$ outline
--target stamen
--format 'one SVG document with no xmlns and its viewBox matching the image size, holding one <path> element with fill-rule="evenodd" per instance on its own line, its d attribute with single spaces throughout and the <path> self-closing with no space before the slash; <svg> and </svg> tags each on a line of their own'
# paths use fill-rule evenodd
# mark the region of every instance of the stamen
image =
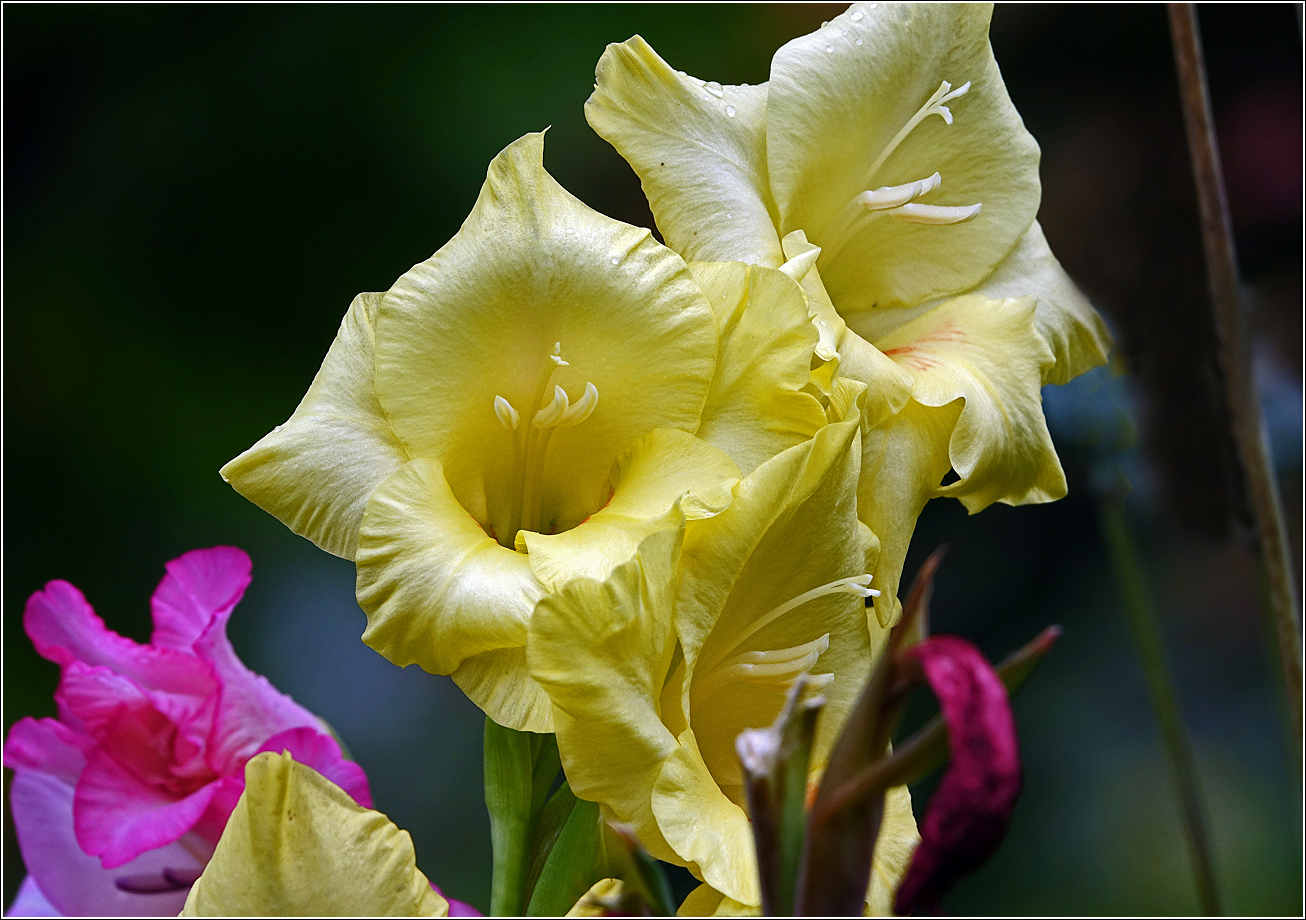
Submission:
<svg viewBox="0 0 1306 920">
<path fill-rule="evenodd" d="M 799 675 L 809 672 L 829 646 L 829 633 L 798 646 L 770 651 L 751 651 L 734 656 L 706 675 L 705 679 L 696 682 L 691 694 L 691 706 L 697 704 L 728 684 L 737 681 L 745 681 L 761 687 L 780 690 L 787 689 Z M 821 689 L 833 679 L 832 674 L 816 676 L 825 679 L 820 682 Z"/>
<path fill-rule="evenodd" d="M 561 356 L 561 349 L 560 342 L 555 342 L 554 352 L 549 356 L 556 366 L 569 366 L 569 362 L 565 361 Z"/>
<path fill-rule="evenodd" d="M 519 423 L 519 414 L 507 399 L 497 394 L 494 401 L 494 411 L 504 428 L 510 431 L 517 430 Z"/>
<path fill-rule="evenodd" d="M 591 415 L 597 405 L 598 399 L 598 390 L 592 382 L 588 382 L 584 393 L 580 400 L 566 410 L 556 424 L 560 428 L 568 428 L 581 424 Z"/>
<path fill-rule="evenodd" d="M 564 389 L 560 386 L 555 385 L 553 398 L 548 405 L 536 412 L 532 423 L 535 428 L 550 428 L 555 426 L 569 407 L 569 399 Z"/>
<path fill-rule="evenodd" d="M 914 128 L 931 115 L 938 115 L 950 126 L 954 118 L 949 108 L 942 103 L 964 95 L 972 88 L 969 80 L 956 90 L 952 90 L 951 84 L 944 79 L 938 89 L 908 121 L 881 152 L 866 175 L 865 184 L 869 185 L 870 181 L 882 165 Z"/>
<path fill-rule="evenodd" d="M 966 206 L 940 206 L 910 203 L 890 212 L 893 216 L 914 223 L 936 225 L 947 225 L 969 221 L 979 214 L 983 203 Z"/>
<path fill-rule="evenodd" d="M 886 210 L 904 205 L 938 188 L 941 183 L 941 175 L 937 171 L 928 178 L 896 186 L 888 186 L 861 193 L 854 200 L 870 211 Z"/>
</svg>

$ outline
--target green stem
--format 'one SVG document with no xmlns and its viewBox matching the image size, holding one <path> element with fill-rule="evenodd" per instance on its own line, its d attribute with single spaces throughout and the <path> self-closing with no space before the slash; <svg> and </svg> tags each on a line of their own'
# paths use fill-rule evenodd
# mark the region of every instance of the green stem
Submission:
<svg viewBox="0 0 1306 920">
<path fill-rule="evenodd" d="M 487 717 L 484 735 L 484 781 L 486 805 L 490 816 L 493 864 L 490 913 L 494 916 L 520 916 L 525 910 L 525 887 L 532 827 L 533 786 L 532 777 L 534 762 L 531 735 L 502 727 Z"/>
<path fill-rule="evenodd" d="M 1205 825 L 1196 771 L 1187 737 L 1176 704 L 1172 677 L 1167 663 L 1157 614 L 1138 557 L 1122 500 L 1116 493 L 1099 495 L 1098 512 L 1116 578 L 1125 603 L 1124 608 L 1146 677 L 1152 703 L 1161 731 L 1180 801 L 1184 829 L 1200 905 L 1206 915 L 1215 916 L 1221 913 L 1219 892 L 1216 881 L 1210 844 Z"/>
<path fill-rule="evenodd" d="M 1291 552 L 1281 509 L 1277 483 L 1268 448 L 1268 438 L 1250 361 L 1250 344 L 1239 299 L 1237 262 L 1210 102 L 1195 8 L 1192 4 L 1172 3 L 1168 8 L 1188 141 L 1198 195 L 1208 278 L 1211 289 L 1219 341 L 1219 357 L 1231 427 L 1240 458 L 1246 491 L 1256 521 L 1255 547 L 1266 595 L 1266 611 L 1276 638 L 1284 693 L 1291 716 L 1299 774 L 1302 768 L 1303 728 L 1303 654 L 1297 595 L 1293 577 Z"/>
</svg>

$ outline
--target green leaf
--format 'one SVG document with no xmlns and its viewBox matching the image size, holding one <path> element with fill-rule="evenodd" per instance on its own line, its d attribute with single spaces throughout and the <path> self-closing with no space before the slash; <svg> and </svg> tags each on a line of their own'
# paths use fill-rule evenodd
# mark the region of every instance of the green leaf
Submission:
<svg viewBox="0 0 1306 920">
<path fill-rule="evenodd" d="M 541 826 L 565 816 L 550 846 L 531 893 L 526 916 L 563 916 L 597 881 L 608 876 L 608 860 L 602 837 L 603 823 L 597 803 L 577 799 L 565 782 L 545 806 Z M 543 850 L 537 849 L 537 857 Z"/>
</svg>

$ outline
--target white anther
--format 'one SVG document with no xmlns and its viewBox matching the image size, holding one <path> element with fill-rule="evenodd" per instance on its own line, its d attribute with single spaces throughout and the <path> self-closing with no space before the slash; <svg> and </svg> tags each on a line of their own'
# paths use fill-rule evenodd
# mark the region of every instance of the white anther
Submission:
<svg viewBox="0 0 1306 920">
<path fill-rule="evenodd" d="M 557 427 L 562 428 L 572 427 L 585 421 L 593 413 L 598 401 L 598 390 L 592 382 L 588 382 L 584 393 L 581 398 L 564 412 L 557 423 Z"/>
<path fill-rule="evenodd" d="M 816 263 L 821 251 L 821 247 L 815 247 L 790 259 L 781 266 L 780 270 L 795 280 L 801 282 Z"/>
<path fill-rule="evenodd" d="M 555 385 L 553 398 L 550 403 L 535 414 L 532 424 L 537 428 L 546 428 L 555 426 L 569 407 L 569 399 L 564 389 L 560 386 Z"/>
<path fill-rule="evenodd" d="M 958 88 L 949 92 L 950 85 L 947 81 L 943 81 L 943 86 L 945 93 L 939 101 L 946 102 L 952 99 L 961 97 L 969 91 L 972 85 L 971 81 L 968 81 Z"/>
<path fill-rule="evenodd" d="M 569 362 L 563 359 L 561 355 L 561 349 L 560 342 L 555 342 L 555 346 L 553 352 L 550 356 L 551 361 L 556 365 L 560 367 L 565 366 L 569 366 Z"/>
<path fill-rule="evenodd" d="M 956 224 L 970 220 L 980 213 L 982 205 L 980 202 L 970 206 L 939 206 L 910 203 L 890 212 L 894 216 L 913 223 L 936 225 Z"/>
<path fill-rule="evenodd" d="M 519 424 L 519 414 L 504 397 L 497 395 L 494 401 L 494 411 L 504 428 L 510 431 L 515 431 Z"/>
<path fill-rule="evenodd" d="M 936 172 L 927 178 L 895 186 L 886 186 L 870 191 L 863 192 L 854 198 L 856 202 L 871 211 L 886 210 L 904 205 L 938 188 L 941 182 L 941 174 Z"/>
</svg>

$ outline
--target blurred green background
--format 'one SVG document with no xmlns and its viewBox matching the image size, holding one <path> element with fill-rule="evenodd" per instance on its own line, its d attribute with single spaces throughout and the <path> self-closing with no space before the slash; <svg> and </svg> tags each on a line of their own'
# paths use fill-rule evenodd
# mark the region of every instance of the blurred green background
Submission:
<svg viewBox="0 0 1306 920">
<path fill-rule="evenodd" d="M 21 630 L 23 601 L 51 578 L 77 584 L 113 629 L 142 640 L 149 634 L 147 599 L 168 560 L 194 547 L 235 543 L 252 553 L 255 580 L 231 627 L 243 660 L 335 725 L 369 773 L 377 805 L 413 834 L 422 869 L 451 895 L 488 907 L 490 845 L 480 790 L 482 716 L 447 679 L 394 668 L 357 641 L 365 621 L 353 598 L 353 567 L 298 538 L 222 484 L 216 469 L 289 415 L 307 387 L 354 293 L 381 290 L 444 243 L 470 210 L 490 158 L 519 135 L 551 125 L 545 163 L 562 184 L 600 212 L 652 226 L 637 180 L 617 154 L 587 128 L 582 111 L 603 46 L 640 32 L 674 67 L 724 83 L 765 81 L 772 51 L 841 11 L 841 6 L 8 6 L 4 8 L 4 723 L 52 713 L 57 668 L 38 658 Z M 1103 372 L 1045 400 L 1072 490 L 1059 504 L 1015 509 L 998 505 L 970 519 L 956 502 L 931 504 L 919 526 L 907 573 L 943 539 L 952 544 L 935 592 L 935 629 L 967 635 L 997 658 L 1051 621 L 1067 628 L 1059 647 L 1015 703 L 1027 770 L 1025 792 L 1002 850 L 944 902 L 955 914 L 1188 914 L 1197 908 L 1165 761 L 1096 520 L 1093 478 L 1121 407 L 1137 419 L 1138 445 L 1119 457 L 1134 484 L 1129 508 L 1157 598 L 1205 790 L 1219 876 L 1230 912 L 1301 914 L 1301 794 L 1272 681 L 1242 498 L 1221 408 L 1195 206 L 1163 7 L 1019 6 L 995 11 L 991 40 L 1014 102 L 1044 150 L 1042 222 L 1055 251 L 1117 330 L 1123 380 Z M 1301 29 L 1291 5 L 1204 7 L 1200 10 L 1261 379 L 1297 558 L 1301 528 Z M 11 824 L 5 819 L 3 898 L 8 904 L 23 874 Z"/>
</svg>

